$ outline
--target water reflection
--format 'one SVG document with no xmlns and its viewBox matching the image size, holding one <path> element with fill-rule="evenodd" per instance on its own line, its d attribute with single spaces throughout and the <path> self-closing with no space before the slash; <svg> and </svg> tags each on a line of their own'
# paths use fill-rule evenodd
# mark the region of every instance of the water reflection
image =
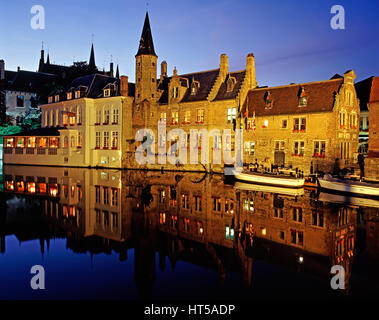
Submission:
<svg viewBox="0 0 379 320">
<path fill-rule="evenodd" d="M 350 283 L 355 256 L 361 252 L 374 262 L 379 256 L 379 212 L 374 201 L 367 203 L 359 199 L 346 199 L 327 194 L 317 194 L 315 190 L 292 190 L 249 185 L 241 183 L 225 184 L 222 176 L 196 173 L 165 173 L 145 171 L 96 170 L 72 168 L 5 166 L 3 178 L 4 190 L 0 198 L 2 210 L 0 226 L 1 244 L 1 254 L 7 252 L 6 235 L 16 235 L 20 242 L 39 238 L 41 253 L 49 249 L 50 239 L 65 238 L 67 248 L 78 253 L 108 253 L 117 254 L 120 261 L 128 260 L 128 249 L 134 248 L 134 280 L 140 297 L 149 297 L 157 279 L 157 267 L 165 271 L 167 260 L 173 270 L 178 260 L 216 271 L 218 283 L 223 285 L 229 271 L 240 273 L 242 280 L 239 286 L 246 288 L 254 287 L 253 283 L 254 264 L 259 263 L 276 266 L 288 272 L 294 272 L 316 278 L 325 288 L 329 288 L 331 266 L 338 264 L 345 268 L 346 295 L 350 293 Z M 372 207 L 364 207 L 365 203 Z"/>
</svg>

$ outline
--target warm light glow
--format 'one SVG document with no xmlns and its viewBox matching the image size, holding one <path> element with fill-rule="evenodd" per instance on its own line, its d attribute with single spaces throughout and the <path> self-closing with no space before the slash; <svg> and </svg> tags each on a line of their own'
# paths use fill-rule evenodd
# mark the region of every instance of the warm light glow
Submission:
<svg viewBox="0 0 379 320">
<path fill-rule="evenodd" d="M 266 228 L 262 228 L 262 235 L 266 235 Z"/>
<path fill-rule="evenodd" d="M 300 256 L 298 260 L 299 260 L 299 263 L 303 263 L 304 259 L 303 256 Z"/>
</svg>

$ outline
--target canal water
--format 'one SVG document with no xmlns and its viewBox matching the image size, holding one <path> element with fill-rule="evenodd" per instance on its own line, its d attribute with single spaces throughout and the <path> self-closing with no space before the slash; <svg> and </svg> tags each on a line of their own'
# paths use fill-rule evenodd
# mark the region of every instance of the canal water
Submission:
<svg viewBox="0 0 379 320">
<path fill-rule="evenodd" d="M 225 299 L 283 298 L 283 291 L 286 298 L 320 298 L 341 299 L 379 296 L 379 278 L 377 272 L 379 265 L 379 201 L 316 192 L 312 189 L 292 190 L 239 183 L 225 182 L 222 176 L 197 173 L 167 173 L 144 171 L 92 170 L 88 169 L 18 166 L 4 165 L 0 198 L 0 299 L 152 299 L 156 300 Z M 45 290 L 33 290 L 30 285 L 32 277 L 31 268 L 35 265 L 42 265 L 45 271 Z M 339 282 L 345 289 L 332 290 L 331 281 L 334 276 L 330 270 L 335 265 L 343 267 L 344 273 Z"/>
</svg>

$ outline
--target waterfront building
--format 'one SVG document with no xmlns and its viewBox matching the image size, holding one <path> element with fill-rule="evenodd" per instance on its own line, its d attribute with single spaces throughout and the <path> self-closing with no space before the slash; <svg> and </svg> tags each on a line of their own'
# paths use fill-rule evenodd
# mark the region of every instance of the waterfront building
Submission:
<svg viewBox="0 0 379 320">
<path fill-rule="evenodd" d="M 122 168 L 124 143 L 131 133 L 127 126 L 131 121 L 131 109 L 134 86 L 128 83 L 127 76 L 119 79 L 98 74 L 93 74 L 76 79 L 67 86 L 65 90 L 56 92 L 49 96 L 49 103 L 41 106 L 41 129 L 20 133 L 16 135 L 6 137 L 4 141 L 4 162 L 10 164 L 24 164 L 81 167 L 103 167 Z"/>
<path fill-rule="evenodd" d="M 307 174 L 318 172 L 329 172 L 353 166 L 357 155 L 359 130 L 358 124 L 360 111 L 357 96 L 354 85 L 355 74 L 353 70 L 345 72 L 343 76 L 336 75 L 329 80 L 315 82 L 274 87 L 259 87 L 249 91 L 243 106 L 241 114 L 244 131 L 244 161 L 248 164 L 258 163 L 261 167 L 270 169 L 274 166 L 283 166 L 297 168 Z"/>
</svg>

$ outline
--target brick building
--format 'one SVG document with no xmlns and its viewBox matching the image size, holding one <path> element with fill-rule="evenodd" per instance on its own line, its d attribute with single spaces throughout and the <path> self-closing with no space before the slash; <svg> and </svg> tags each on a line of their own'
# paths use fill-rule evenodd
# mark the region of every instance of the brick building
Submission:
<svg viewBox="0 0 379 320">
<path fill-rule="evenodd" d="M 258 87 L 249 91 L 241 112 L 244 130 L 244 159 L 246 163 L 253 163 L 257 161 L 259 165 L 269 168 L 273 165 L 288 166 L 302 170 L 306 174 L 317 171 L 327 172 L 352 166 L 358 147 L 358 138 L 359 105 L 354 86 L 355 71 L 348 71 L 342 76 L 336 75 L 330 80 L 300 84 L 294 84 L 276 87 Z"/>
</svg>

